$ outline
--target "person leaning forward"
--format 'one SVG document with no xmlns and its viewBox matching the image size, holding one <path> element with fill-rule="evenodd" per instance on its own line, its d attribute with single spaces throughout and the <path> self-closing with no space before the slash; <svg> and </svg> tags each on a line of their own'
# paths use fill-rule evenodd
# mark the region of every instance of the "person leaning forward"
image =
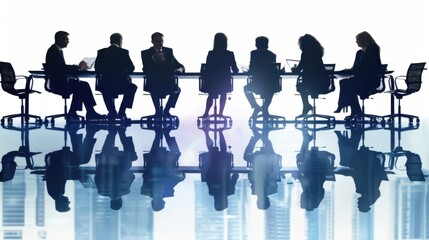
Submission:
<svg viewBox="0 0 429 240">
<path fill-rule="evenodd" d="M 55 43 L 47 50 L 45 62 L 45 73 L 51 77 L 51 88 L 53 93 L 61 95 L 68 94 L 73 94 L 71 105 L 68 111 L 67 120 L 80 120 L 77 111 L 82 110 L 82 102 L 87 110 L 86 116 L 86 120 L 101 119 L 105 117 L 97 113 L 94 108 L 96 104 L 92 91 L 88 83 L 84 81 L 69 80 L 68 76 L 75 73 L 80 70 L 86 70 L 88 67 L 86 63 L 82 61 L 77 65 L 67 65 L 64 58 L 62 49 L 67 47 L 69 40 L 69 34 L 64 31 L 58 31 L 55 35 Z"/>
</svg>

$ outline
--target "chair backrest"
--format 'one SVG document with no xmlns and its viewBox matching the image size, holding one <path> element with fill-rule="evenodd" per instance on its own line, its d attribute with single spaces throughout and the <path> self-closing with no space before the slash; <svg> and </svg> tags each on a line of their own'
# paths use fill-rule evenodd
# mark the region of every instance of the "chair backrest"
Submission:
<svg viewBox="0 0 429 240">
<path fill-rule="evenodd" d="M 407 86 L 407 91 L 412 92 L 416 92 L 420 90 L 422 81 L 422 73 L 424 69 L 426 62 L 421 62 L 423 63 L 411 63 L 408 69 L 405 82 L 406 82 Z"/>
<path fill-rule="evenodd" d="M 212 77 L 217 75 L 216 73 L 208 69 L 206 63 L 202 63 L 201 66 L 200 70 L 199 85 L 199 91 L 206 93 L 210 92 L 213 88 L 214 88 L 218 85 L 217 81 L 219 80 Z M 228 93 L 233 91 L 233 79 L 231 76 L 229 83 L 229 84 L 225 90 Z"/>
<path fill-rule="evenodd" d="M 330 84 L 328 88 L 328 91 L 331 92 L 335 91 L 335 74 L 334 76 L 335 68 L 336 64 L 324 64 L 326 72 L 327 72 L 330 82 Z"/>
<path fill-rule="evenodd" d="M 44 87 L 46 91 L 51 92 L 52 92 L 51 82 L 51 78 L 49 74 L 47 73 L 46 64 L 44 63 L 42 63 L 43 68 L 45 73 L 44 80 L 45 78 L 45 82 Z"/>
<path fill-rule="evenodd" d="M 1 83 L 2 89 L 6 92 L 13 94 L 16 92 L 15 88 L 16 78 L 14 70 L 11 64 L 7 62 L 0 62 L 0 67 Z"/>
</svg>

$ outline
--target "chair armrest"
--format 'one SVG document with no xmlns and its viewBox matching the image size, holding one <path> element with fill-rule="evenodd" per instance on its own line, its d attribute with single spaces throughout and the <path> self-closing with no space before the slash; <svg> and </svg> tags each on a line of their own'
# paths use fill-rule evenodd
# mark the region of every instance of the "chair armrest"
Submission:
<svg viewBox="0 0 429 240">
<path fill-rule="evenodd" d="M 406 80 L 406 76 L 404 75 L 399 75 L 401 76 L 397 76 L 394 80 L 394 89 L 396 90 L 400 89 L 398 87 L 398 80 L 406 81 L 404 80 Z"/>
</svg>

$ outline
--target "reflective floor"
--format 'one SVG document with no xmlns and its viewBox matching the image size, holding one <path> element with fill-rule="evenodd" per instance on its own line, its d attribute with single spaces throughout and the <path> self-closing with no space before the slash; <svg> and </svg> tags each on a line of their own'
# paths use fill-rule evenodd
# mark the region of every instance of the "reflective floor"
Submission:
<svg viewBox="0 0 429 240">
<path fill-rule="evenodd" d="M 0 128 L 2 162 L 0 182 L 0 239 L 104 239 L 318 239 L 429 239 L 429 186 L 425 180 L 429 163 L 426 137 L 429 131 L 427 122 L 393 129 L 381 126 L 333 124 L 304 125 L 291 122 L 276 124 L 263 124 L 249 120 L 248 116 L 236 114 L 231 120 L 217 124 L 204 123 L 196 118 L 179 118 L 181 123 L 154 124 L 140 123 L 107 125 L 103 124 L 75 124 L 65 127 L 64 122 L 23 130 L 7 127 Z"/>
</svg>

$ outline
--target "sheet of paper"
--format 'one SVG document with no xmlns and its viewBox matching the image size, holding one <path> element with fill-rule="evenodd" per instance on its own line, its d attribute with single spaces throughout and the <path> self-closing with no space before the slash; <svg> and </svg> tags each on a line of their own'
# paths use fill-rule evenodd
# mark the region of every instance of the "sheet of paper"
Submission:
<svg viewBox="0 0 429 240">
<path fill-rule="evenodd" d="M 86 62 L 88 66 L 88 69 L 90 69 L 94 67 L 94 65 L 96 58 L 94 57 L 85 57 L 82 61 Z"/>
</svg>

